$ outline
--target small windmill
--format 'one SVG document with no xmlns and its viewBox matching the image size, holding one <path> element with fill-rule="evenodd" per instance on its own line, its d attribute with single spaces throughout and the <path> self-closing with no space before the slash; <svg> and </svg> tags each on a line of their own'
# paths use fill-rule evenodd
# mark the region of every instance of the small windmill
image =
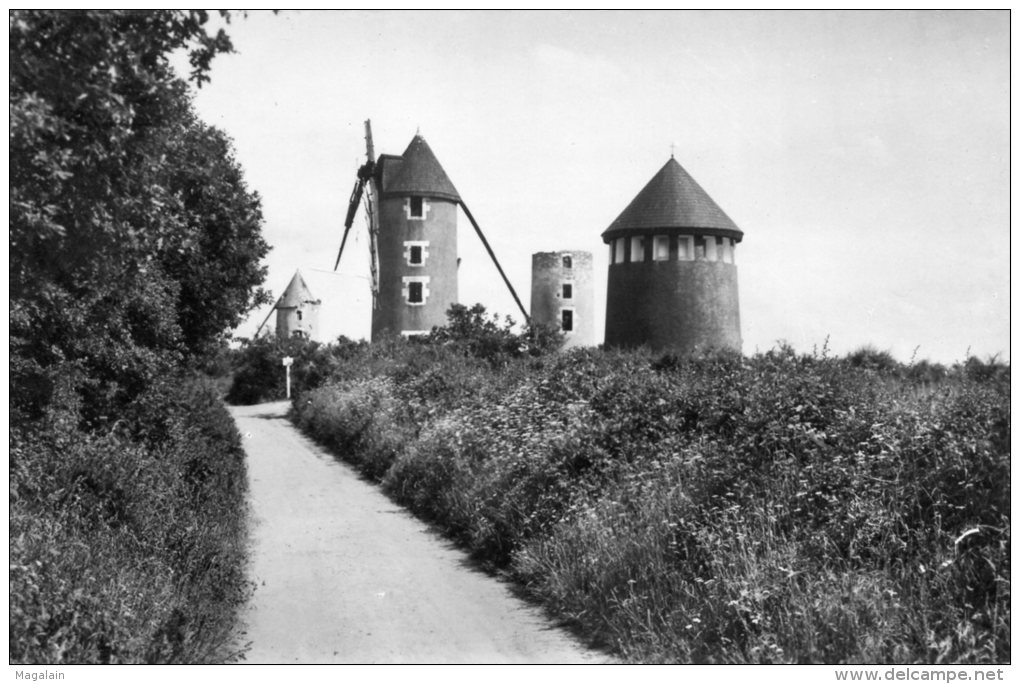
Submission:
<svg viewBox="0 0 1020 684">
<path fill-rule="evenodd" d="M 334 270 L 338 267 L 359 206 L 364 204 L 368 226 L 373 300 L 373 334 L 386 330 L 410 334 L 427 332 L 435 325 L 444 325 L 446 308 L 457 299 L 456 207 L 460 207 L 469 220 L 526 320 L 530 318 L 474 217 L 421 135 L 416 135 L 403 155 L 381 155 L 377 161 L 374 151 L 370 121 L 365 121 L 366 163 L 359 168 L 348 206 L 343 235 Z"/>
</svg>

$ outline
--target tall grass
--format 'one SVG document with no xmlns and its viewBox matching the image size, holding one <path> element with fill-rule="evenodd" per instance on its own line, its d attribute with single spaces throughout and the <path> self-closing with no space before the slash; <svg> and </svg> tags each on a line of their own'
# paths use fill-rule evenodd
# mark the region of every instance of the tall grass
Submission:
<svg viewBox="0 0 1020 684">
<path fill-rule="evenodd" d="M 348 360 L 333 384 L 310 391 L 294 404 L 297 422 L 382 482 L 393 497 L 448 531 L 482 560 L 510 572 L 553 611 L 627 658 L 639 662 L 1003 662 L 1009 659 L 1010 630 L 1009 503 L 1009 366 L 975 361 L 949 369 L 919 364 L 905 366 L 868 349 L 841 359 L 782 348 L 748 358 L 726 353 L 687 357 L 582 350 L 497 366 L 427 348 L 420 353 L 391 348 L 389 362 Z"/>
</svg>

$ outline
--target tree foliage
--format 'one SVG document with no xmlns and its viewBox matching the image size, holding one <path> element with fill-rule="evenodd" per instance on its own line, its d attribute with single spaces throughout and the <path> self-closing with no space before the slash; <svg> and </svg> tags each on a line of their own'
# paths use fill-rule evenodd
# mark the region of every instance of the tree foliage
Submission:
<svg viewBox="0 0 1020 684">
<path fill-rule="evenodd" d="M 152 378 L 210 350 L 250 307 L 267 300 L 259 286 L 266 272 L 258 263 L 269 249 L 260 234 L 262 220 L 259 196 L 247 189 L 226 136 L 196 120 L 185 82 L 176 77 L 168 59 L 174 51 L 187 51 L 194 81 L 205 81 L 212 57 L 233 48 L 224 31 L 209 33 L 207 12 L 165 11 L 13 11 L 10 18 L 10 324 L 12 406 L 18 414 L 38 415 L 57 398 L 58 378 L 78 377 L 72 391 L 85 395 L 95 412 L 140 392 Z"/>
<path fill-rule="evenodd" d="M 430 344 L 450 346 L 461 351 L 466 355 L 487 360 L 496 365 L 504 365 L 509 359 L 525 356 L 536 356 L 553 351 L 563 344 L 563 335 L 557 330 L 531 324 L 522 332 L 514 332 L 515 321 L 508 315 L 501 322 L 497 314 L 487 315 L 485 307 L 479 302 L 470 307 L 460 304 L 452 304 L 447 313 L 447 325 L 435 327 L 424 341 Z"/>
<path fill-rule="evenodd" d="M 189 56 L 192 81 L 205 81 L 211 58 L 232 48 L 223 31 L 210 32 L 205 11 L 13 11 L 10 15 L 10 451 L 11 583 L 10 658 L 16 663 L 216 662 L 226 658 L 236 613 L 250 591 L 244 573 L 244 459 L 236 429 L 213 389 L 188 378 L 250 307 L 264 299 L 260 200 L 246 187 L 226 136 L 195 118 L 187 84 L 175 76 L 168 60 L 175 51 Z"/>
</svg>

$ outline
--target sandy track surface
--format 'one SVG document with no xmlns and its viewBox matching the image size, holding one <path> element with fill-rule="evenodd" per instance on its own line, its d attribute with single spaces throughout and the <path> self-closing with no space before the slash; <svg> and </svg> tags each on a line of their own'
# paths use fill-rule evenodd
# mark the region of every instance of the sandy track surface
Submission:
<svg viewBox="0 0 1020 684">
<path fill-rule="evenodd" d="M 606 655 L 586 649 L 543 617 L 540 611 L 514 597 L 506 584 L 470 567 L 464 553 L 429 531 L 427 527 L 298 432 L 284 417 L 288 402 L 231 408 L 247 452 L 253 520 L 250 575 L 258 586 L 243 617 L 246 633 L 241 640 L 252 643 L 245 662 L 256 663 L 592 663 L 608 661 Z"/>
</svg>

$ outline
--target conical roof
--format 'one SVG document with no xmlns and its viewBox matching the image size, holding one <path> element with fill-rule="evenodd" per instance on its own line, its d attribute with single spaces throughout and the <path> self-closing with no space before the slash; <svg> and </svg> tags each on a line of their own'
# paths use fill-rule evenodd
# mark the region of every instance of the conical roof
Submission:
<svg viewBox="0 0 1020 684">
<path fill-rule="evenodd" d="M 388 195 L 418 195 L 446 199 L 459 202 L 460 196 L 422 135 L 416 134 L 402 156 L 402 162 L 394 175 L 384 183 L 383 192 Z"/>
<path fill-rule="evenodd" d="M 641 233 L 661 229 L 679 229 L 706 234 L 716 234 L 741 240 L 743 233 L 680 164 L 672 156 L 658 173 L 653 177 L 601 236 L 605 242 L 632 232 Z"/>
<path fill-rule="evenodd" d="M 296 308 L 303 302 L 316 300 L 310 291 L 302 275 L 300 270 L 295 272 L 290 282 L 278 301 L 276 307 L 279 308 Z"/>
</svg>

